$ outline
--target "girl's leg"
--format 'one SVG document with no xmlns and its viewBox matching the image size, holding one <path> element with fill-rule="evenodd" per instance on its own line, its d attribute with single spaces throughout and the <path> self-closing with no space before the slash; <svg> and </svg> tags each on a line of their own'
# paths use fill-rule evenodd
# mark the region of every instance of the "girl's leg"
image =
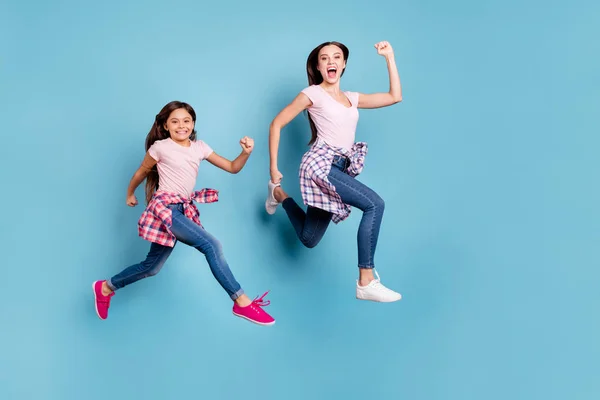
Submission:
<svg viewBox="0 0 600 400">
<path fill-rule="evenodd" d="M 384 287 L 373 275 L 375 253 L 385 206 L 384 200 L 374 191 L 354 178 L 343 172 L 337 166 L 332 166 L 328 179 L 335 187 L 343 202 L 359 209 L 363 212 L 357 235 L 359 278 L 357 285 L 357 295 L 365 299 L 379 301 L 395 301 L 401 298 L 400 294 L 394 292 Z"/>
<path fill-rule="evenodd" d="M 221 243 L 203 228 L 197 225 L 182 213 L 182 209 L 172 209 L 172 224 L 171 231 L 179 241 L 197 249 L 204 254 L 209 265 L 212 273 L 215 278 L 233 301 L 239 298 L 244 292 L 232 273 L 224 256 Z"/>
<path fill-rule="evenodd" d="M 274 191 L 274 196 L 277 201 L 281 203 L 289 218 L 302 244 L 309 248 L 314 248 L 320 242 L 326 231 L 332 219 L 332 213 L 309 205 L 306 212 L 290 197 L 285 193 L 281 187 L 277 187 Z"/>
<path fill-rule="evenodd" d="M 108 315 L 108 310 L 110 306 L 110 301 L 115 291 L 144 278 L 155 275 L 160 271 L 168 257 L 172 252 L 173 248 L 152 243 L 149 251 L 145 260 L 139 263 L 130 266 L 108 280 L 98 281 L 94 282 L 93 287 L 95 298 L 95 305 L 98 316 L 102 319 L 106 319 Z"/>
<path fill-rule="evenodd" d="M 156 243 L 151 243 L 150 249 L 145 260 L 137 264 L 132 265 L 128 267 L 121 272 L 106 281 L 106 286 L 111 292 L 120 289 L 137 281 L 149 277 L 154 276 L 159 273 L 168 258 L 174 249 L 173 247 L 164 246 Z"/>
<path fill-rule="evenodd" d="M 343 172 L 333 165 L 328 176 L 329 181 L 334 185 L 343 202 L 359 209 L 363 212 L 357 235 L 358 253 L 358 267 L 362 269 L 374 269 L 374 258 L 378 240 L 380 229 L 385 207 L 384 200 L 374 191 L 359 181 Z"/>
<path fill-rule="evenodd" d="M 247 296 L 233 275 L 224 256 L 221 243 L 212 235 L 203 228 L 196 224 L 184 215 L 182 206 L 172 209 L 172 224 L 171 231 L 179 241 L 195 248 L 203 254 L 204 254 L 214 277 L 229 296 L 235 303 L 233 312 L 238 315 L 257 323 L 267 325 L 274 323 L 274 319 L 259 307 L 268 304 L 261 299 L 252 301 Z"/>
</svg>

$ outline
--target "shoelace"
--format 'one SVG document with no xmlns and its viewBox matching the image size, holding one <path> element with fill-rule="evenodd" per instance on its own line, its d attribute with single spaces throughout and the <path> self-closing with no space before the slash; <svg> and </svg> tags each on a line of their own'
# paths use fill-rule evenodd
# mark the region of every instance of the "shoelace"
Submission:
<svg viewBox="0 0 600 400">
<path fill-rule="evenodd" d="M 101 292 L 100 291 L 100 296 L 96 296 L 98 297 L 97 299 L 98 303 L 110 303 L 111 299 L 115 292 L 114 291 L 109 294 L 110 295 L 105 295 Z"/>
<path fill-rule="evenodd" d="M 267 306 L 270 304 L 270 300 L 263 300 L 265 296 L 270 292 L 268 291 L 267 290 L 259 299 L 258 296 L 252 301 L 252 305 L 253 304 L 263 307 L 263 306 Z"/>
<path fill-rule="evenodd" d="M 376 277 L 371 283 L 372 286 L 378 289 L 388 289 L 381 283 L 379 274 L 378 273 L 374 268 L 373 271 Z"/>
</svg>

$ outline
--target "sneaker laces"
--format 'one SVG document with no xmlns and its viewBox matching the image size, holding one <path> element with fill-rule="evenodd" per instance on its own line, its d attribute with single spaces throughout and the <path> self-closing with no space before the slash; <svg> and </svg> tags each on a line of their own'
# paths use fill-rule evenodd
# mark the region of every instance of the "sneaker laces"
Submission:
<svg viewBox="0 0 600 400">
<path fill-rule="evenodd" d="M 378 273 L 374 268 L 373 271 L 376 277 L 370 284 L 370 286 L 380 290 L 385 290 L 389 291 L 391 289 L 389 289 L 382 284 L 381 281 L 380 277 Z"/>
<path fill-rule="evenodd" d="M 97 303 L 109 304 L 113 295 L 114 295 L 114 291 L 108 295 L 103 295 L 101 292 L 101 296 L 97 296 L 99 297 L 97 301 L 99 302 Z"/>
<path fill-rule="evenodd" d="M 267 290 L 259 299 L 258 296 L 252 301 L 252 304 L 263 307 L 263 306 L 267 306 L 270 304 L 270 300 L 263 300 L 265 296 L 270 292 L 268 291 Z"/>
</svg>

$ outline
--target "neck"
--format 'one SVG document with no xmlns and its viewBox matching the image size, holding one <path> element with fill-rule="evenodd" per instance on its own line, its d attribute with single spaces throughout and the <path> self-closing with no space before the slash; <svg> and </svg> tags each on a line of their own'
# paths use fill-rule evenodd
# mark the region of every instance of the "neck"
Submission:
<svg viewBox="0 0 600 400">
<path fill-rule="evenodd" d="M 325 81 L 322 82 L 321 85 L 325 90 L 332 93 L 339 94 L 340 92 L 340 87 L 339 80 L 333 84 L 331 84 Z"/>
<path fill-rule="evenodd" d="M 173 137 L 170 137 L 175 143 L 184 147 L 189 147 L 191 142 L 189 138 L 186 139 L 182 141 L 174 139 Z"/>
</svg>

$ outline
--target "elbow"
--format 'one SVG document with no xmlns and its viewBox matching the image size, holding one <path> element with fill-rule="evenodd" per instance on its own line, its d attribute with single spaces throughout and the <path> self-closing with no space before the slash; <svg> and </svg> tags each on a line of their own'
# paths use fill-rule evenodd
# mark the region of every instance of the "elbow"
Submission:
<svg viewBox="0 0 600 400">
<path fill-rule="evenodd" d="M 229 172 L 234 175 L 238 174 L 241 171 L 242 167 L 237 167 L 232 163 L 229 169 Z"/>
<path fill-rule="evenodd" d="M 271 123 L 269 127 L 269 130 L 270 134 L 273 134 L 280 131 L 282 127 L 282 125 L 275 117 Z"/>
<path fill-rule="evenodd" d="M 135 175 L 136 179 L 142 181 L 146 179 L 151 171 L 151 169 L 141 168 L 140 168 L 136 171 Z"/>
</svg>

